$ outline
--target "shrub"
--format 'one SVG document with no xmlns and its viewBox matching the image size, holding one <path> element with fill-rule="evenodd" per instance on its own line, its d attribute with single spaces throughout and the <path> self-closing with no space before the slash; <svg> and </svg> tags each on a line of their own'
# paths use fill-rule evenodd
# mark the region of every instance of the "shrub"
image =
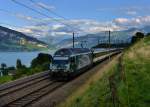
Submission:
<svg viewBox="0 0 150 107">
<path fill-rule="evenodd" d="M 35 68 L 41 66 L 43 70 L 48 70 L 49 68 L 49 66 L 52 61 L 52 56 L 48 54 L 41 53 L 39 54 L 38 55 L 35 59 L 32 60 L 31 64 L 31 68 Z"/>
</svg>

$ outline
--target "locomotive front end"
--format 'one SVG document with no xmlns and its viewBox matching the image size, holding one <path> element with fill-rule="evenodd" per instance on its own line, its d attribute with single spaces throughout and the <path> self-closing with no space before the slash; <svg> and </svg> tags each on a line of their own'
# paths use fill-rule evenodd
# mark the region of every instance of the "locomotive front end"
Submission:
<svg viewBox="0 0 150 107">
<path fill-rule="evenodd" d="M 53 60 L 51 67 L 52 72 L 61 72 L 59 71 L 64 72 L 70 71 L 69 70 L 69 58 L 67 57 L 54 57 Z"/>
<path fill-rule="evenodd" d="M 68 77 L 70 70 L 70 63 L 69 56 L 70 52 L 66 49 L 62 49 L 60 50 L 59 50 L 54 54 L 52 64 L 50 66 L 50 74 L 51 78 L 58 79 L 60 79 L 62 77 L 63 78 Z"/>
</svg>

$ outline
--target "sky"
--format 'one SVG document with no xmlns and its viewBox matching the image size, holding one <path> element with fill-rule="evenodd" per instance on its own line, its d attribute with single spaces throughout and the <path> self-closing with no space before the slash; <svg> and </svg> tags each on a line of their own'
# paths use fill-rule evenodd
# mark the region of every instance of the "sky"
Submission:
<svg viewBox="0 0 150 107">
<path fill-rule="evenodd" d="M 31 36 L 37 37 L 54 36 L 58 36 L 56 37 L 62 36 L 71 35 L 72 32 L 76 32 L 80 35 L 82 35 L 90 33 L 96 33 L 107 30 L 121 30 L 128 29 L 134 27 L 141 27 L 145 26 L 150 25 L 150 10 L 149 3 L 150 5 L 150 0 L 0 0 L 0 25 L 8 27 L 15 30 L 20 31 Z M 34 11 L 16 3 L 17 2 L 18 2 L 24 5 L 37 11 L 39 12 Z"/>
</svg>

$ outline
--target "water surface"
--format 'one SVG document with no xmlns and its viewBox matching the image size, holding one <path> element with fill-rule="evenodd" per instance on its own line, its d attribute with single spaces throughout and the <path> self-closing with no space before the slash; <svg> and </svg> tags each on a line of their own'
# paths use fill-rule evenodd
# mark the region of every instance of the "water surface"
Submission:
<svg viewBox="0 0 150 107">
<path fill-rule="evenodd" d="M 22 64 L 27 65 L 25 66 L 30 66 L 30 64 L 32 60 L 33 59 L 40 53 L 42 52 L 0 52 L 0 64 L 3 63 L 4 63 L 8 66 L 16 66 L 16 60 L 19 59 L 21 60 Z M 54 55 L 52 54 L 56 51 L 54 50 L 49 50 L 51 51 L 43 52 L 41 53 L 48 53 L 52 55 Z"/>
</svg>

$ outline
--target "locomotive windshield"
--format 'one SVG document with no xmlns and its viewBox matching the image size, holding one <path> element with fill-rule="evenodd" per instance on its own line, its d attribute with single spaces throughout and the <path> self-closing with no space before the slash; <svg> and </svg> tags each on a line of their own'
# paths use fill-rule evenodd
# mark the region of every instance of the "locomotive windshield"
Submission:
<svg viewBox="0 0 150 107">
<path fill-rule="evenodd" d="M 55 60 L 54 59 L 53 64 L 57 65 L 64 64 L 62 65 L 67 64 L 70 62 L 67 60 Z"/>
<path fill-rule="evenodd" d="M 55 55 L 59 55 L 63 56 L 67 55 L 71 55 L 71 51 L 67 49 L 60 49 L 62 50 L 58 50 L 55 54 Z"/>
</svg>

